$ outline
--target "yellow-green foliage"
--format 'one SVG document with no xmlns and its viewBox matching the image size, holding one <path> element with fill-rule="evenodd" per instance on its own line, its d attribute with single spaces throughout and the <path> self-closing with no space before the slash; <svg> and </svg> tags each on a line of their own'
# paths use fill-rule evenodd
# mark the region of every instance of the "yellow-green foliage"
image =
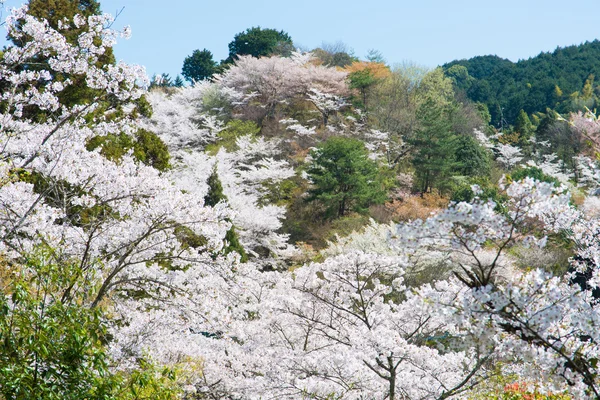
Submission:
<svg viewBox="0 0 600 400">
<path fill-rule="evenodd" d="M 239 137 L 249 135 L 254 138 L 260 131 L 260 127 L 253 121 L 244 121 L 235 119 L 228 122 L 224 130 L 218 133 L 218 141 L 215 143 L 207 146 L 206 150 L 209 154 L 214 155 L 222 148 L 230 152 L 238 150 L 236 142 Z"/>
<path fill-rule="evenodd" d="M 122 372 L 112 372 L 106 345 L 110 339 L 107 327 L 108 316 L 102 303 L 97 307 L 88 307 L 97 289 L 86 277 L 80 263 L 59 259 L 52 247 L 40 246 L 24 257 L 22 265 L 8 264 L 0 257 L 0 364 L 0 399 L 27 400 L 173 400 L 182 398 L 182 387 L 201 372 L 201 363 L 188 361 L 174 366 L 158 366 L 146 359 L 139 359 L 135 368 Z"/>
<path fill-rule="evenodd" d="M 91 151 L 99 147 L 101 148 L 101 154 L 111 161 L 119 162 L 123 156 L 130 150 L 133 149 L 133 156 L 140 161 L 161 171 L 163 171 L 169 168 L 170 155 L 166 145 L 155 133 L 142 129 L 136 132 L 135 139 L 123 133 L 116 135 L 111 134 L 102 136 L 97 136 L 89 140 L 87 144 L 87 150 Z"/>
<path fill-rule="evenodd" d="M 180 399 L 183 391 L 179 381 L 180 377 L 180 369 L 176 367 L 159 367 L 147 360 L 143 359 L 138 362 L 138 368 L 128 373 L 121 374 L 121 378 L 123 379 L 124 387 L 117 398 L 119 400 L 175 400 Z"/>
<path fill-rule="evenodd" d="M 346 216 L 337 219 L 332 221 L 331 225 L 331 229 L 328 234 L 326 240 L 335 240 L 336 235 L 341 237 L 349 235 L 353 232 L 362 230 L 369 222 L 369 216 L 353 213 Z"/>
<path fill-rule="evenodd" d="M 274 204 L 282 206 L 290 204 L 292 201 L 296 192 L 300 185 L 298 181 L 302 178 L 294 176 L 294 177 L 287 179 L 277 183 L 268 182 L 263 184 L 263 185 L 266 190 L 266 195 L 260 200 L 265 204 Z"/>
</svg>

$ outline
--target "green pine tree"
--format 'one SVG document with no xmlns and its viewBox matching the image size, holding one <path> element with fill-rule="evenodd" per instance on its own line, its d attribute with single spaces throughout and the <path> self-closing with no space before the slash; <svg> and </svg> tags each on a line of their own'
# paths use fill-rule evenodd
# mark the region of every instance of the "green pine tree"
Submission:
<svg viewBox="0 0 600 400">
<path fill-rule="evenodd" d="M 481 146 L 477 140 L 470 136 L 462 135 L 456 138 L 454 155 L 456 163 L 453 175 L 476 177 L 485 177 L 489 176 L 491 170 L 490 157 L 487 151 Z"/>
<path fill-rule="evenodd" d="M 418 108 L 417 117 L 420 126 L 416 131 L 414 136 L 409 142 L 415 149 L 412 161 L 415 171 L 415 188 L 423 194 L 435 188 L 443 191 L 448 179 L 457 166 L 455 157 L 457 145 L 456 136 L 452 130 L 450 112 L 447 107 L 443 107 L 432 99 L 428 99 Z"/>
<path fill-rule="evenodd" d="M 311 151 L 312 162 L 307 171 L 313 186 L 309 193 L 308 201 L 317 201 L 325 206 L 325 215 L 329 217 L 342 217 L 349 211 L 365 213 L 370 205 L 383 203 L 386 198 L 386 192 L 376 163 L 369 159 L 364 143 L 356 139 L 340 137 L 331 137 L 316 150 Z"/>
<path fill-rule="evenodd" d="M 223 191 L 222 184 L 218 176 L 217 169 L 215 165 L 208 180 L 209 190 L 204 199 L 205 205 L 213 207 L 220 202 L 227 202 L 227 198 Z M 223 253 L 228 254 L 232 252 L 237 252 L 240 256 L 241 263 L 248 261 L 248 255 L 240 242 L 234 226 L 232 226 L 227 232 L 225 238 L 226 245 Z"/>
</svg>

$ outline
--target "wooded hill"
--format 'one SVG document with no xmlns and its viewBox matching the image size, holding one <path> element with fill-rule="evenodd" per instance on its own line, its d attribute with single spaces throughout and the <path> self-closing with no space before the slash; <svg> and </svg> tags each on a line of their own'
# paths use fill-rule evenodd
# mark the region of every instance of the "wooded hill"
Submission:
<svg viewBox="0 0 600 400">
<path fill-rule="evenodd" d="M 545 112 L 548 107 L 562 113 L 581 110 L 587 107 L 591 109 L 597 107 L 599 90 L 593 79 L 600 74 L 600 42 L 595 40 L 581 44 L 560 48 L 552 52 L 542 52 L 538 56 L 516 62 L 493 55 L 479 56 L 464 60 L 456 60 L 443 65 L 444 72 L 455 80 L 457 87 L 464 90 L 469 99 L 486 104 L 492 117 L 492 124 L 500 128 L 504 124 L 514 124 L 521 109 L 530 114 Z"/>
</svg>

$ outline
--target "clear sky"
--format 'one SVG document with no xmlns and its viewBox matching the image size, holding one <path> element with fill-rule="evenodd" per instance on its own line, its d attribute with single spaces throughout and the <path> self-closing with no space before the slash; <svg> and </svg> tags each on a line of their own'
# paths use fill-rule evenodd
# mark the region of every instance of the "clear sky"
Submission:
<svg viewBox="0 0 600 400">
<path fill-rule="evenodd" d="M 131 39 L 119 43 L 115 50 L 118 59 L 145 66 L 149 75 L 165 72 L 173 77 L 180 72 L 184 58 L 194 50 L 206 48 L 212 51 L 217 61 L 227 57 L 229 43 L 235 34 L 253 26 L 283 30 L 289 33 L 296 44 L 309 49 L 317 47 L 324 42 L 342 41 L 352 48 L 356 56 L 364 58 L 370 48 L 379 50 L 390 65 L 407 61 L 432 67 L 457 59 L 489 54 L 494 54 L 514 61 L 534 56 L 543 51 L 553 51 L 556 47 L 580 43 L 600 38 L 599 0 L 560 1 L 556 0 L 422 0 L 418 1 L 396 0 L 363 1 L 347 0 L 143 0 L 100 0 L 103 11 L 113 14 L 117 11 L 123 9 L 114 26 L 130 25 L 133 33 Z M 5 6 L 12 7 L 22 4 L 22 0 L 6 0 Z"/>
</svg>

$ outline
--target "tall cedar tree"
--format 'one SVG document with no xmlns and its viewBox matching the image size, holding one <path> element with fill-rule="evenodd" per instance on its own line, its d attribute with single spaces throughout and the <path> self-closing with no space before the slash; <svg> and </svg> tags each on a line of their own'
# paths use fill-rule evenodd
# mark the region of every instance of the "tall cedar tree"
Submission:
<svg viewBox="0 0 600 400">
<path fill-rule="evenodd" d="M 368 152 L 363 142 L 355 139 L 339 137 L 331 137 L 317 149 L 311 152 L 312 162 L 307 171 L 314 186 L 309 191 L 308 201 L 317 201 L 323 204 L 326 209 L 325 213 L 327 217 L 342 217 L 349 211 L 365 213 L 370 205 L 383 203 L 386 198 L 386 192 L 375 162 L 368 158 Z"/>
<path fill-rule="evenodd" d="M 227 202 L 227 196 L 224 194 L 222 184 L 218 176 L 217 170 L 215 166 L 208 180 L 209 190 L 204 199 L 205 205 L 213 207 L 221 201 Z M 225 254 L 228 254 L 234 251 L 240 255 L 241 262 L 245 262 L 248 261 L 248 256 L 240 242 L 234 226 L 232 226 L 227 232 L 225 238 L 227 245 L 224 250 Z"/>
<path fill-rule="evenodd" d="M 415 171 L 415 188 L 423 194 L 434 188 L 441 189 L 456 167 L 455 155 L 456 151 L 456 136 L 452 130 L 450 110 L 437 104 L 432 99 L 428 99 L 418 109 L 417 116 L 420 126 L 416 131 L 414 137 L 409 141 L 415 150 L 412 161 Z"/>
</svg>

